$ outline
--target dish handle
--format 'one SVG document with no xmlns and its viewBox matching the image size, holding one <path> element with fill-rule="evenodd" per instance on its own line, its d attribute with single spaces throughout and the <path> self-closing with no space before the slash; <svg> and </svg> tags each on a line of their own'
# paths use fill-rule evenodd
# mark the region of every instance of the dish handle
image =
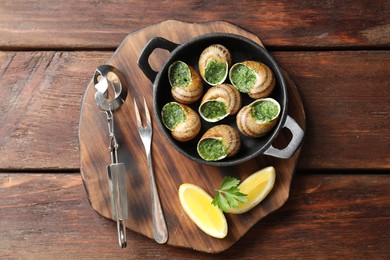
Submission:
<svg viewBox="0 0 390 260">
<path fill-rule="evenodd" d="M 138 64 L 141 69 L 145 75 L 149 78 L 149 80 L 153 83 L 156 77 L 158 72 L 154 71 L 151 67 L 149 63 L 149 58 L 153 51 L 158 48 L 167 50 L 171 53 L 179 44 L 174 43 L 164 38 L 160 37 L 155 37 L 150 40 L 146 45 L 142 51 L 138 60 Z"/>
<path fill-rule="evenodd" d="M 302 129 L 294 119 L 288 115 L 287 116 L 284 126 L 282 128 L 287 127 L 285 128 L 289 129 L 292 134 L 292 138 L 290 142 L 286 147 L 282 149 L 278 149 L 272 146 L 272 143 L 271 146 L 262 154 L 266 155 L 269 155 L 277 158 L 286 159 L 290 158 L 294 153 L 296 150 L 300 145 L 302 141 L 304 136 L 304 132 Z"/>
</svg>

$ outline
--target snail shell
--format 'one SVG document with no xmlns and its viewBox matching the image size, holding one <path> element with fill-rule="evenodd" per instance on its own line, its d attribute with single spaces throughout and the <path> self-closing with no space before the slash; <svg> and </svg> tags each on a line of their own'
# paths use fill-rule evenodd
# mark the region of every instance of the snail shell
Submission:
<svg viewBox="0 0 390 260">
<path fill-rule="evenodd" d="M 194 138 L 199 132 L 201 128 L 201 123 L 200 118 L 196 112 L 186 105 L 175 102 L 170 102 L 164 106 L 161 113 L 163 124 L 170 130 L 172 135 L 174 139 L 181 142 L 185 142 L 190 140 Z"/>
<path fill-rule="evenodd" d="M 262 98 L 264 99 L 259 99 L 244 107 L 239 111 L 236 118 L 236 122 L 239 129 L 244 135 L 251 137 L 260 137 L 268 133 L 275 125 L 279 117 L 281 109 L 279 103 L 275 100 L 271 98 Z"/>
<path fill-rule="evenodd" d="M 232 66 L 229 72 L 229 77 L 230 81 L 240 92 L 247 93 L 251 98 L 256 99 L 263 98 L 269 96 L 272 92 L 275 86 L 275 79 L 274 75 L 272 71 L 268 66 L 263 63 L 255 61 L 246 61 L 237 63 Z"/>
<path fill-rule="evenodd" d="M 221 84 L 213 87 L 208 90 L 203 97 L 199 109 L 199 113 L 203 119 L 209 122 L 216 122 L 226 117 L 226 116 L 236 114 L 241 107 L 242 103 L 241 95 L 239 91 L 230 84 Z M 207 111 L 213 111 L 215 116 L 210 115 Z"/>
<path fill-rule="evenodd" d="M 217 161 L 222 159 L 226 157 L 231 157 L 237 154 L 240 148 L 241 144 L 240 137 L 238 131 L 232 127 L 228 125 L 218 125 L 211 128 L 205 132 L 198 143 L 197 148 L 198 153 L 204 160 L 211 161 Z"/>
<path fill-rule="evenodd" d="M 205 49 L 201 54 L 198 63 L 200 74 L 203 79 L 209 84 L 213 86 L 221 84 L 224 82 L 228 74 L 228 70 L 231 65 L 232 61 L 231 54 L 229 50 L 225 46 L 218 44 L 213 44 Z"/>
<path fill-rule="evenodd" d="M 180 103 L 189 104 L 196 102 L 202 95 L 203 91 L 203 84 L 201 78 L 194 68 L 184 62 L 180 61 L 176 61 L 170 65 L 168 71 L 168 77 L 171 87 L 171 93 L 174 99 Z"/>
</svg>

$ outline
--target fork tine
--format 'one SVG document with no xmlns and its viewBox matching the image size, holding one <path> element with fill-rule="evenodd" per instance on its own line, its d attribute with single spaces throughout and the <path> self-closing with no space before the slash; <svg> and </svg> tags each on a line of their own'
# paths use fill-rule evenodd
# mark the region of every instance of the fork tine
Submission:
<svg viewBox="0 0 390 260">
<path fill-rule="evenodd" d="M 146 115 L 147 125 L 150 125 L 151 123 L 151 119 L 149 111 L 145 98 L 144 99 L 145 113 Z"/>
<path fill-rule="evenodd" d="M 142 127 L 142 124 L 139 111 L 138 108 L 137 103 L 134 97 L 134 105 L 136 117 L 137 126 L 140 127 Z"/>
</svg>

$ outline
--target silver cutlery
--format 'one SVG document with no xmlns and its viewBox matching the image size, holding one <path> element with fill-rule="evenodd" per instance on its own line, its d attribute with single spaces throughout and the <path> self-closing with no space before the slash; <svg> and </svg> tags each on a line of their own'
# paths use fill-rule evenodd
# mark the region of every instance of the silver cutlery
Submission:
<svg viewBox="0 0 390 260">
<path fill-rule="evenodd" d="M 123 248 L 127 246 L 126 229 L 126 221 L 128 217 L 127 192 L 126 183 L 126 172 L 124 163 L 120 163 L 118 160 L 118 149 L 119 145 L 115 136 L 114 125 L 114 110 L 118 109 L 124 102 L 127 96 L 127 91 L 126 80 L 119 70 L 110 65 L 102 65 L 97 68 L 93 78 L 96 90 L 95 97 L 95 101 L 99 108 L 106 113 L 109 133 L 109 148 L 111 160 L 111 164 L 107 166 L 108 183 L 112 215 L 117 224 L 118 239 L 120 247 Z M 115 92 L 115 97 L 110 100 L 108 92 Z M 115 75 L 114 79 L 111 75 Z"/>
<path fill-rule="evenodd" d="M 143 126 L 137 104 L 134 98 L 134 103 L 137 125 L 139 134 L 143 143 L 145 149 L 147 160 L 148 170 L 150 182 L 151 197 L 152 207 L 152 215 L 154 234 L 154 238 L 157 243 L 162 244 L 166 242 L 168 238 L 168 232 L 165 220 L 160 201 L 156 184 L 153 169 L 151 150 L 152 132 L 152 124 L 149 111 L 144 97 L 144 105 L 145 115 L 146 121 L 145 126 Z"/>
</svg>

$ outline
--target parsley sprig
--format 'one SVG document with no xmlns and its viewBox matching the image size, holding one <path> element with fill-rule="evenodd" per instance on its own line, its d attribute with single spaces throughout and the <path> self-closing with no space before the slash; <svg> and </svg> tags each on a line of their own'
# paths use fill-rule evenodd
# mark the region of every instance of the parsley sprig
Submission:
<svg viewBox="0 0 390 260">
<path fill-rule="evenodd" d="M 216 195 L 214 199 L 213 199 L 211 203 L 216 206 L 220 208 L 223 212 L 228 212 L 230 208 L 237 208 L 239 204 L 237 203 L 243 203 L 247 202 L 247 194 L 241 193 L 238 187 L 237 187 L 241 181 L 233 177 L 225 176 L 222 183 L 220 188 L 215 190 L 216 191 Z"/>
</svg>

